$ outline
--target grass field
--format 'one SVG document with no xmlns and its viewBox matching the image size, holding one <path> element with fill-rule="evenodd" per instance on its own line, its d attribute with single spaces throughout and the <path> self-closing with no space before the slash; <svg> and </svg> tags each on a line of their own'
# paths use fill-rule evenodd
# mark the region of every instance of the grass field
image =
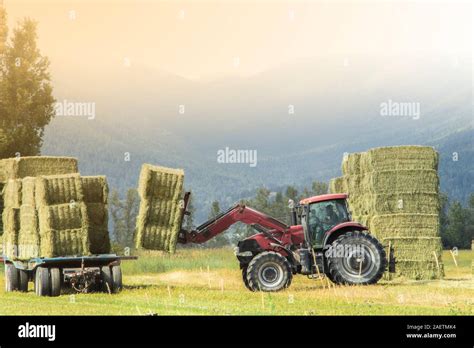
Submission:
<svg viewBox="0 0 474 348">
<path fill-rule="evenodd" d="M 474 315 L 474 282 L 471 271 L 472 251 L 459 251 L 457 268 L 450 253 L 444 251 L 445 276 L 444 280 L 428 281 L 412 281 L 400 279 L 390 282 L 382 281 L 372 286 L 328 286 L 328 281 L 312 280 L 300 275 L 294 276 L 292 286 L 285 291 L 277 293 L 252 293 L 244 287 L 237 261 L 231 249 L 209 250 L 178 250 L 175 255 L 142 254 L 139 260 L 127 262 L 123 265 L 124 289 L 122 293 L 114 295 L 100 293 L 92 294 L 66 294 L 56 298 L 37 297 L 34 293 L 5 293 L 3 267 L 0 273 L 0 315 L 210 315 L 380 315 L 384 314 L 401 315 Z"/>
</svg>

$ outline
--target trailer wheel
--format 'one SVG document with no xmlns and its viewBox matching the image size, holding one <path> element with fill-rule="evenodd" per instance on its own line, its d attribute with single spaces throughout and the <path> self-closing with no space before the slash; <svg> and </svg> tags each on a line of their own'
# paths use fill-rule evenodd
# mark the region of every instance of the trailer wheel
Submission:
<svg viewBox="0 0 474 348">
<path fill-rule="evenodd" d="M 36 295 L 41 296 L 49 296 L 50 294 L 50 273 L 48 268 L 44 267 L 38 267 L 36 268 L 35 277 L 35 291 Z"/>
<path fill-rule="evenodd" d="M 121 266 L 117 265 L 111 267 L 112 273 L 113 284 L 112 291 L 114 293 L 119 293 L 122 289 L 122 275 Z"/>
<path fill-rule="evenodd" d="M 55 297 L 60 295 L 61 289 L 61 273 L 59 268 L 51 268 L 50 271 L 50 282 L 51 296 Z"/>
<path fill-rule="evenodd" d="M 356 232 L 348 232 L 338 237 L 331 245 L 325 254 L 330 275 L 329 277 L 335 284 L 360 285 L 375 284 L 382 276 L 387 265 L 385 250 L 378 240 L 366 232 L 354 231 Z M 339 250 L 343 253 L 340 256 Z"/>
<path fill-rule="evenodd" d="M 274 252 L 262 252 L 254 257 L 248 265 L 247 274 L 247 279 L 249 287 L 252 291 L 259 291 L 272 292 L 279 291 L 287 287 L 291 284 L 292 274 L 290 265 L 287 259 L 278 253 Z"/>
<path fill-rule="evenodd" d="M 10 263 L 6 263 L 5 266 L 5 280 L 6 292 L 10 292 L 19 290 L 19 274 L 18 270 L 14 265 Z"/>
<path fill-rule="evenodd" d="M 105 266 L 101 267 L 101 272 L 102 290 L 103 292 L 112 293 L 113 289 L 113 279 L 110 267 L 108 266 Z"/>
<path fill-rule="evenodd" d="M 23 292 L 27 292 L 28 290 L 29 275 L 27 271 L 25 270 L 18 270 L 19 278 L 19 291 Z"/>
</svg>

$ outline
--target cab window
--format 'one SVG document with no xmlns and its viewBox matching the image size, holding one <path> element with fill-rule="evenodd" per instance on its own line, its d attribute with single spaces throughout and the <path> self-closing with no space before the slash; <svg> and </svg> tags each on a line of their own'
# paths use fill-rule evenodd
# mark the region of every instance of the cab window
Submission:
<svg viewBox="0 0 474 348">
<path fill-rule="evenodd" d="M 325 201 L 311 204 L 309 208 L 308 227 L 312 241 L 318 240 L 326 232 L 336 225 L 349 220 L 346 204 L 345 200 L 336 200 L 332 201 Z"/>
</svg>

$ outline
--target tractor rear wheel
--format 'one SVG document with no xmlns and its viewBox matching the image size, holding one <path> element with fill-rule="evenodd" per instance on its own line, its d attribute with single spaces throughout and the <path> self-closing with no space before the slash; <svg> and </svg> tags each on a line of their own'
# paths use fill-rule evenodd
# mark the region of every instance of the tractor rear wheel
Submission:
<svg viewBox="0 0 474 348">
<path fill-rule="evenodd" d="M 273 292 L 281 290 L 288 287 L 291 283 L 292 277 L 291 267 L 287 259 L 280 254 L 275 252 L 262 252 L 254 257 L 250 262 L 247 269 L 247 278 L 248 286 L 251 291 L 258 291 Z"/>
<path fill-rule="evenodd" d="M 241 271 L 242 271 L 242 277 L 244 284 L 247 289 L 252 291 L 252 290 L 249 285 L 247 278 L 247 272 L 248 266 L 244 266 Z"/>
<path fill-rule="evenodd" d="M 337 284 L 356 285 L 364 285 L 376 283 L 382 276 L 386 268 L 387 262 L 384 248 L 375 238 L 366 232 L 355 231 L 353 232 L 348 232 L 338 237 L 331 245 L 325 254 L 329 273 L 328 278 Z"/>
</svg>

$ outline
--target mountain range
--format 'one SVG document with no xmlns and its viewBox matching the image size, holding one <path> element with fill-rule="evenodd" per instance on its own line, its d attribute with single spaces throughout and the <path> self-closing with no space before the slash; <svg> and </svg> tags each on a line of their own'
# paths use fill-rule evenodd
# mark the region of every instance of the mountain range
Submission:
<svg viewBox="0 0 474 348">
<path fill-rule="evenodd" d="M 469 60 L 452 62 L 449 58 L 423 58 L 383 57 L 369 60 L 362 56 L 346 58 L 342 57 L 302 59 L 249 77 L 224 76 L 210 80 L 191 80 L 145 66 L 105 66 L 93 72 L 82 70 L 79 63 L 72 71 L 53 64 L 53 82 L 57 101 L 95 102 L 96 114 L 93 120 L 83 116 L 57 116 L 46 129 L 43 154 L 76 156 L 80 162 L 80 170 L 84 175 L 103 174 L 108 176 L 110 186 L 122 192 L 128 187 L 136 187 L 141 164 L 148 163 L 184 168 L 186 173 L 185 186 L 194 192 L 198 220 L 205 219 L 213 200 L 218 200 L 223 208 L 254 193 L 255 188 L 263 185 L 271 189 L 292 185 L 302 187 L 316 180 L 325 181 L 340 174 L 340 165 L 344 153 L 368 150 L 372 147 L 411 144 L 434 146 L 440 153 L 441 190 L 448 193 L 450 197 L 464 202 L 474 189 L 474 170 L 471 67 Z M 257 164 L 254 168 L 247 163 L 218 163 L 217 152 L 226 149 L 257 151 Z M 381 105 L 387 103 L 413 103 L 419 107 L 421 115 L 381 115 Z"/>
</svg>

